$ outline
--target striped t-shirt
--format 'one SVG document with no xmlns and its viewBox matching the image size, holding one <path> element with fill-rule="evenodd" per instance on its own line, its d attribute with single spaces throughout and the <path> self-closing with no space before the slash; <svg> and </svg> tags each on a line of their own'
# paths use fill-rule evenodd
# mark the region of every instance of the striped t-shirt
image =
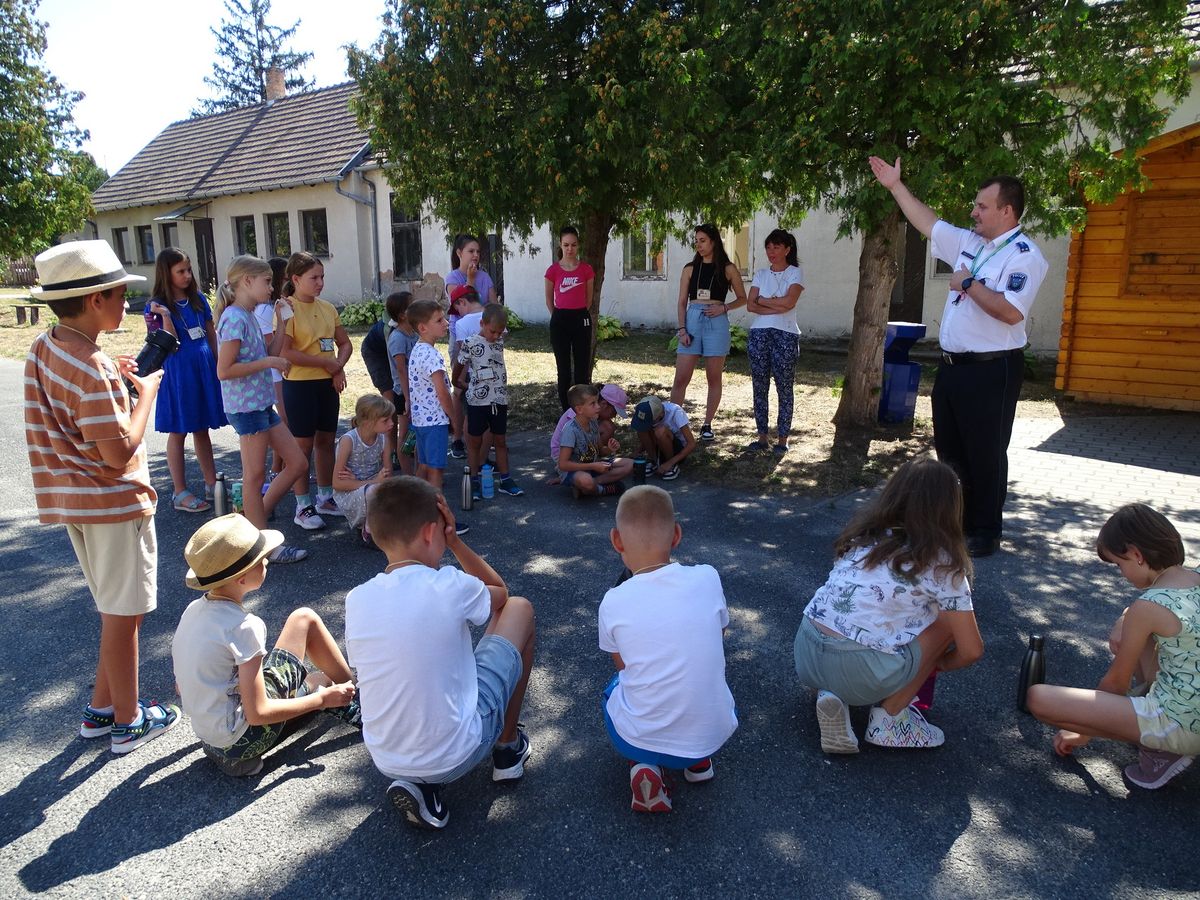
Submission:
<svg viewBox="0 0 1200 900">
<path fill-rule="evenodd" d="M 81 352 L 69 350 L 46 332 L 37 337 L 29 350 L 24 373 L 24 400 L 27 443 L 40 522 L 48 524 L 61 523 L 89 524 L 127 521 L 154 514 L 156 495 L 150 481 L 144 444 L 139 446 L 123 470 L 106 465 L 96 442 L 126 437 L 131 429 L 130 400 L 114 361 L 98 349 Z"/>
</svg>

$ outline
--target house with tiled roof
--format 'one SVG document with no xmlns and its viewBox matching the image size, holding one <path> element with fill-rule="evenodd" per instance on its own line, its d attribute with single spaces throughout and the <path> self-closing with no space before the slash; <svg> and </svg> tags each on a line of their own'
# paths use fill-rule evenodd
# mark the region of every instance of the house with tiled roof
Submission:
<svg viewBox="0 0 1200 900">
<path fill-rule="evenodd" d="M 349 102 L 355 87 L 352 82 L 285 97 L 280 78 L 268 85 L 268 101 L 232 111 L 179 121 L 166 128 L 93 194 L 97 235 L 109 241 L 129 269 L 152 278 L 156 252 L 167 246 L 181 247 L 192 256 L 197 276 L 205 286 L 220 281 L 228 261 L 235 255 L 286 256 L 297 250 L 310 251 L 325 260 L 326 295 L 346 301 L 391 288 L 392 260 L 380 261 L 381 237 L 399 217 L 399 238 L 405 277 L 420 275 L 417 218 L 393 213 L 385 178 L 369 160 L 367 136 L 358 126 Z"/>
</svg>

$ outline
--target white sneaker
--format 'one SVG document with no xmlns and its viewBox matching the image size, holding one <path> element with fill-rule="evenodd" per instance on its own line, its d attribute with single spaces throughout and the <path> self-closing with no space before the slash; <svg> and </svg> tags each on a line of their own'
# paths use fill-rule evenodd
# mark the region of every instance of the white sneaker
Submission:
<svg viewBox="0 0 1200 900">
<path fill-rule="evenodd" d="M 313 505 L 311 504 L 297 511 L 293 520 L 295 524 L 307 530 L 318 530 L 324 528 L 326 524 L 322 518 L 317 513 Z"/>
<path fill-rule="evenodd" d="M 328 515 L 344 517 L 345 513 L 341 510 L 333 496 L 318 497 L 315 509 L 319 515 Z"/>
<path fill-rule="evenodd" d="M 848 709 L 841 699 L 831 692 L 822 690 L 818 692 L 816 703 L 816 715 L 821 735 L 821 750 L 828 754 L 853 754 L 859 752 L 859 744 L 852 727 Z"/>
<path fill-rule="evenodd" d="M 876 706 L 871 709 L 865 739 L 868 743 L 885 748 L 920 749 L 940 747 L 944 742 L 944 734 L 941 729 L 928 723 L 917 709 L 910 705 L 893 717 L 887 714 L 882 707 Z"/>
</svg>

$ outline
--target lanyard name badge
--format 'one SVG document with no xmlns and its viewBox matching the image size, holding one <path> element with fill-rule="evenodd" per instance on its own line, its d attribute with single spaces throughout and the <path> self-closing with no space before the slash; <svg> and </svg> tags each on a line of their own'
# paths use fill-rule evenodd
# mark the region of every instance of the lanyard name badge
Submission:
<svg viewBox="0 0 1200 900">
<path fill-rule="evenodd" d="M 973 264 L 969 269 L 970 277 L 974 279 L 978 273 L 987 262 L 1021 235 L 1021 229 L 1017 229 L 1014 233 L 985 257 L 981 258 L 977 257 Z M 958 305 L 965 296 L 965 292 L 959 292 L 952 304 Z"/>
<path fill-rule="evenodd" d="M 699 288 L 700 271 L 697 271 L 696 276 L 697 287 L 696 296 L 697 301 L 708 302 L 712 300 L 712 285 L 715 280 L 716 266 L 714 261 L 712 270 L 707 288 Z"/>
</svg>

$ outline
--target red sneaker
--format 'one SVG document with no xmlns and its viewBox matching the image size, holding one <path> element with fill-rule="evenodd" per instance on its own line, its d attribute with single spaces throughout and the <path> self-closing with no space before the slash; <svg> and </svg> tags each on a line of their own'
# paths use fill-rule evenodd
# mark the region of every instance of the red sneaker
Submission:
<svg viewBox="0 0 1200 900">
<path fill-rule="evenodd" d="M 646 764 L 635 764 L 631 770 L 630 779 L 632 794 L 632 809 L 637 812 L 656 813 L 670 812 L 672 808 L 670 796 L 663 779 L 662 771 L 658 766 Z"/>
</svg>

